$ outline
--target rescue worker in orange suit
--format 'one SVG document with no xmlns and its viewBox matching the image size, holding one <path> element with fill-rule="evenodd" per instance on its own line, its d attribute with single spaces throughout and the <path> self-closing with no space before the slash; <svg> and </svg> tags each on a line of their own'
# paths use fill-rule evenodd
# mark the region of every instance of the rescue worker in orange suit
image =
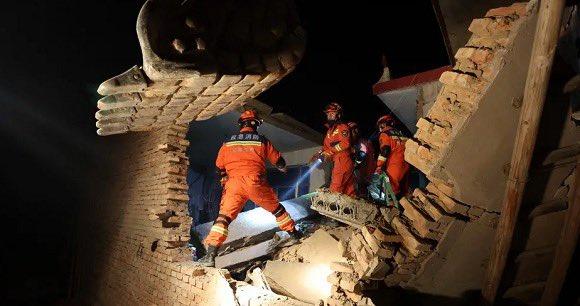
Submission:
<svg viewBox="0 0 580 306">
<path fill-rule="evenodd" d="M 302 235 L 295 227 L 295 222 L 280 203 L 276 194 L 265 178 L 267 160 L 281 172 L 287 172 L 285 160 L 268 139 L 257 133 L 257 128 L 262 123 L 254 110 L 245 110 L 239 120 L 240 132 L 230 137 L 220 148 L 216 162 L 217 171 L 220 176 L 223 189 L 219 213 L 204 243 L 207 247 L 207 254 L 197 262 L 205 266 L 214 266 L 218 249 L 228 237 L 228 226 L 237 216 L 249 199 L 274 215 L 279 227 L 290 234 L 292 242 L 297 242 Z"/>
<path fill-rule="evenodd" d="M 353 158 L 355 166 L 357 192 L 359 196 L 365 196 L 366 194 L 367 187 L 376 168 L 376 159 L 373 145 L 370 140 L 360 137 L 360 132 L 357 123 L 353 122 L 349 122 L 348 125 L 351 135 L 351 141 L 353 148 Z"/>
<path fill-rule="evenodd" d="M 324 111 L 327 117 L 327 121 L 326 125 L 328 129 L 324 141 L 322 151 L 318 152 L 318 157 L 322 160 L 332 160 L 333 166 L 331 180 L 329 189 L 333 192 L 342 193 L 352 197 L 356 196 L 354 170 L 354 163 L 352 159 L 352 153 L 350 131 L 348 125 L 341 121 L 342 113 L 342 108 L 339 103 L 333 102 L 328 105 Z"/>
<path fill-rule="evenodd" d="M 385 170 L 388 177 L 394 193 L 398 196 L 406 194 L 407 190 L 408 173 L 410 166 L 404 159 L 405 143 L 408 138 L 404 136 L 402 132 L 395 128 L 395 118 L 391 115 L 384 115 L 377 122 L 377 126 L 379 130 L 379 155 L 377 161 L 376 174 L 382 174 Z"/>
</svg>

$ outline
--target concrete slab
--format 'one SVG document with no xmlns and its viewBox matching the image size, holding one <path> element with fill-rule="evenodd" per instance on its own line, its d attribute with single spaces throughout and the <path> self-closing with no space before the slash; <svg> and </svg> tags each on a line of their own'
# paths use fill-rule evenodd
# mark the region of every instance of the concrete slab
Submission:
<svg viewBox="0 0 580 306">
<path fill-rule="evenodd" d="M 270 246 L 273 242 L 272 240 L 268 240 L 263 242 L 246 248 L 240 249 L 222 256 L 216 257 L 216 261 L 215 264 L 216 268 L 227 268 L 235 266 L 249 261 L 258 258 L 266 256 L 271 252 Z"/>
<path fill-rule="evenodd" d="M 218 272 L 213 274 L 212 279 L 206 286 L 206 292 L 205 296 L 207 300 L 205 302 L 210 305 L 234 306 L 238 305 L 237 300 L 235 294 L 230 285 L 229 280 L 230 278 L 222 273 L 221 271 L 216 271 Z"/>
<path fill-rule="evenodd" d="M 365 225 L 372 224 L 376 225 L 379 214 L 379 206 L 368 202 L 362 199 L 355 199 L 343 194 L 326 191 L 320 191 L 313 195 L 311 208 L 321 214 L 349 225 L 359 228 Z"/>
<path fill-rule="evenodd" d="M 423 264 L 423 268 L 414 279 L 407 284 L 407 288 L 412 288 L 420 292 L 425 293 L 451 297 L 461 297 L 471 291 L 481 290 L 484 274 L 495 232 L 494 230 L 482 224 L 475 222 L 465 222 L 457 220 L 453 222 L 450 229 L 432 254 Z"/>
<path fill-rule="evenodd" d="M 240 213 L 236 219 L 229 225 L 229 235 L 223 245 L 226 245 L 231 242 L 247 237 L 254 236 L 272 229 L 277 228 L 275 217 L 270 213 L 262 208 L 258 207 L 258 208 L 248 211 Z M 309 198 L 303 197 L 295 199 L 284 201 L 281 203 L 294 220 L 299 220 L 304 218 L 311 214 Z M 204 239 L 208 235 L 214 221 L 195 226 L 195 231 L 198 235 L 200 239 Z"/>
<path fill-rule="evenodd" d="M 339 246 L 339 242 L 326 231 L 321 228 L 309 237 L 304 240 L 297 252 L 298 255 L 308 262 L 314 264 L 324 264 L 329 266 L 333 262 L 346 262 L 346 258 L 343 257 Z"/>
<path fill-rule="evenodd" d="M 328 265 L 322 264 L 301 263 L 295 262 L 268 261 L 264 269 L 264 273 L 269 285 L 275 293 L 286 295 L 304 302 L 318 304 L 318 301 L 328 298 L 331 294 L 331 284 L 327 282 L 327 278 L 332 272 Z"/>
<path fill-rule="evenodd" d="M 294 299 L 289 297 L 278 295 L 268 290 L 261 288 L 256 287 L 242 282 L 236 282 L 236 286 L 235 295 L 237 302 L 239 306 L 252 306 L 259 305 L 282 306 L 307 306 L 312 304 L 305 303 Z"/>
</svg>

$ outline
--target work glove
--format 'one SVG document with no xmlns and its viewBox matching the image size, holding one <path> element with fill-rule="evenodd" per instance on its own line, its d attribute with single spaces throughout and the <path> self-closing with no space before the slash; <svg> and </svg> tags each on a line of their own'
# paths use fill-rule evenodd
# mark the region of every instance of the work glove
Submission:
<svg viewBox="0 0 580 306">
<path fill-rule="evenodd" d="M 324 162 L 330 160 L 332 156 L 332 154 L 324 151 L 322 151 L 319 155 L 318 159 L 322 162 Z"/>
<path fill-rule="evenodd" d="M 321 153 L 322 155 L 322 151 L 319 151 L 316 153 L 310 158 L 309 163 L 309 164 L 313 164 L 315 163 L 318 158 L 319 160 Z"/>
</svg>

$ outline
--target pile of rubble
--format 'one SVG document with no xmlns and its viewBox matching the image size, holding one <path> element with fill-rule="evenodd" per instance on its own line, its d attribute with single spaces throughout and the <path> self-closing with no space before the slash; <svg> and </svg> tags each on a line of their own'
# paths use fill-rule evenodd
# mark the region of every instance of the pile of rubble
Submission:
<svg viewBox="0 0 580 306">
<path fill-rule="evenodd" d="M 299 301 L 323 305 L 374 305 L 368 295 L 371 291 L 386 287 L 405 287 L 428 263 L 431 256 L 445 238 L 454 220 L 474 220 L 485 215 L 483 210 L 460 203 L 449 196 L 450 187 L 439 182 L 432 182 L 424 189 L 415 189 L 411 195 L 401 199 L 399 208 L 380 206 L 363 200 L 321 190 L 311 198 L 311 208 L 324 216 L 322 220 L 316 220 L 312 229 L 306 231 L 306 237 L 299 244 L 279 249 L 273 253 L 268 247 L 270 240 L 246 246 L 221 258 L 229 263 L 221 266 L 228 267 L 230 261 L 234 264 L 245 263 L 244 269 L 234 269 L 236 273 L 242 270 L 247 273 L 246 281 L 252 284 Z M 248 258 L 242 254 L 252 254 Z M 497 219 L 490 218 L 489 223 Z"/>
<path fill-rule="evenodd" d="M 364 293 L 383 287 L 405 287 L 428 264 L 429 260 L 438 248 L 442 247 L 453 222 L 473 221 L 483 218 L 492 227 L 497 221 L 497 215 L 488 213 L 478 207 L 470 207 L 458 202 L 449 196 L 451 188 L 444 184 L 431 182 L 423 189 L 415 189 L 411 195 L 400 200 L 400 208 L 381 207 L 375 204 L 326 191 L 319 192 L 312 199 L 312 208 L 328 217 L 345 223 L 350 226 L 321 228 L 299 245 L 280 251 L 275 259 L 285 261 L 313 262 L 327 265 L 332 272 L 326 279 L 331 285 L 330 295 L 325 300 L 326 305 L 372 305 L 372 301 Z M 320 245 L 321 237 L 326 237 L 325 250 L 304 251 L 312 248 L 311 244 Z M 451 236 L 446 242 L 447 246 L 453 242 Z M 337 249 L 329 253 L 327 249 Z M 363 211 L 372 213 L 358 214 Z"/>
<path fill-rule="evenodd" d="M 440 80 L 444 85 L 428 115 L 417 123 L 418 131 L 413 139 L 407 142 L 405 159 L 426 174 L 430 182 L 425 188 L 417 189 L 401 200 L 399 209 L 380 207 L 366 201 L 324 191 L 317 193 L 312 199 L 312 209 L 325 216 L 348 226 L 322 226 L 298 245 L 280 250 L 263 268 L 264 278 L 274 292 L 310 303 L 330 305 L 373 305 L 368 294 L 373 290 L 386 287 L 421 288 L 426 278 L 436 274 L 444 266 L 445 256 L 453 249 L 458 249 L 457 240 L 468 241 L 471 232 L 483 237 L 492 233 L 499 215 L 490 205 L 497 195 L 489 193 L 504 183 L 501 166 L 506 164 L 499 159 L 504 157 L 488 150 L 511 152 L 510 144 L 498 138 L 491 139 L 492 144 L 477 153 L 492 159 L 465 163 L 466 156 L 457 152 L 471 152 L 477 146 L 469 141 L 472 133 L 479 133 L 491 114 L 497 117 L 497 109 L 506 109 L 505 101 L 512 101 L 513 109 L 509 107 L 495 122 L 507 131 L 518 113 L 516 96 L 521 90 L 509 80 L 519 80 L 525 73 L 526 62 L 525 48 L 534 27 L 536 1 L 531 1 L 489 11 L 484 18 L 474 20 L 469 29 L 473 34 L 467 46 L 457 51 L 455 69 L 443 74 Z M 312 293 L 313 279 L 305 285 L 302 275 L 311 275 L 311 270 L 326 275 L 325 283 L 331 287 Z M 480 284 L 476 271 L 470 284 Z M 474 257 L 474 264 L 485 259 Z M 483 178 L 479 173 L 491 173 Z M 494 165 L 492 174 L 489 165 Z"/>
<path fill-rule="evenodd" d="M 329 305 L 345 305 L 350 302 L 365 305 L 372 305 L 371 301 L 363 296 L 363 290 L 375 288 L 376 284 L 371 281 L 378 280 L 382 280 L 392 268 L 391 262 L 397 248 L 397 244 L 401 242 L 400 236 L 393 233 L 386 232 L 382 229 L 369 226 L 365 226 L 360 230 L 354 230 L 348 240 L 341 240 L 340 244 L 344 256 L 348 259 L 348 263 L 332 262 L 329 267 L 334 271 L 327 279 L 333 285 L 331 298 L 327 301 Z"/>
</svg>

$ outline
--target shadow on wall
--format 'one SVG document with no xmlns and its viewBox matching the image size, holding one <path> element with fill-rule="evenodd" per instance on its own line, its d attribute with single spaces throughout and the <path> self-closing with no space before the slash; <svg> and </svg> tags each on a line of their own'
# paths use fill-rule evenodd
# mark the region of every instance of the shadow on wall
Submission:
<svg viewBox="0 0 580 306">
<path fill-rule="evenodd" d="M 195 225 L 207 222 L 216 218 L 219 210 L 219 205 L 221 198 L 222 188 L 215 172 L 209 169 L 189 165 L 187 177 L 189 201 L 188 206 L 189 214 L 192 218 L 192 224 Z"/>
</svg>

